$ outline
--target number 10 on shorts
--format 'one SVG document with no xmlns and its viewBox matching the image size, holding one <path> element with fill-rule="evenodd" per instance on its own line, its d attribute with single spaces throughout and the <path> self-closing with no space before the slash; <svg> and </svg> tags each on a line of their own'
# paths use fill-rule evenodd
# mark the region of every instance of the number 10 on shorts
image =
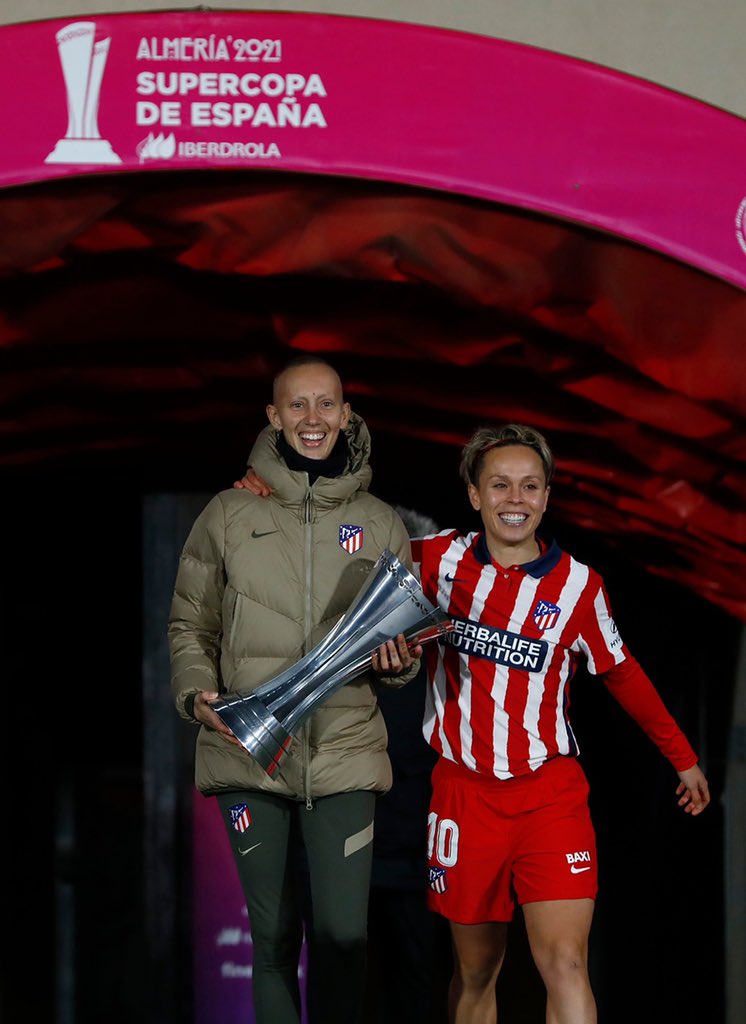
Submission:
<svg viewBox="0 0 746 1024">
<path fill-rule="evenodd" d="M 452 819 L 446 818 L 439 819 L 436 812 L 430 812 L 428 816 L 428 859 L 432 861 L 434 859 L 440 864 L 446 867 L 453 867 L 457 863 L 458 857 L 459 831 L 458 825 Z"/>
</svg>

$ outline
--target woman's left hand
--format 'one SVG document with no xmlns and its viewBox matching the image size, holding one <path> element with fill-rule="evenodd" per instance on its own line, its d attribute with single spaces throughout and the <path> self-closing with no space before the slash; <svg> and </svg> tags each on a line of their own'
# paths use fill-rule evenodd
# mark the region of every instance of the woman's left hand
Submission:
<svg viewBox="0 0 746 1024">
<path fill-rule="evenodd" d="M 676 793 L 679 798 L 678 802 L 685 812 L 695 816 L 699 814 L 706 808 L 710 801 L 709 787 L 706 778 L 698 765 L 694 766 L 686 770 L 677 772 L 681 782 L 677 788 Z"/>
</svg>

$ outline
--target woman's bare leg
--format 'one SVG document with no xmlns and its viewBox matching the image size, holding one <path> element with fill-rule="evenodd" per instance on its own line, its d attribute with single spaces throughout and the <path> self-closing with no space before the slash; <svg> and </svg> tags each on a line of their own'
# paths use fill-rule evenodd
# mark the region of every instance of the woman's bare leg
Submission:
<svg viewBox="0 0 746 1024">
<path fill-rule="evenodd" d="M 507 939 L 507 923 L 495 922 L 467 925 L 451 922 L 451 932 L 454 954 L 454 973 L 449 992 L 449 1024 L 496 1024 L 497 1016 L 495 985 L 504 959 Z"/>
<path fill-rule="evenodd" d="M 588 972 L 588 942 L 595 901 L 589 899 L 535 902 L 524 905 L 523 909 L 528 939 L 534 960 L 547 989 L 547 1024 L 596 1024 L 597 1015 Z"/>
</svg>

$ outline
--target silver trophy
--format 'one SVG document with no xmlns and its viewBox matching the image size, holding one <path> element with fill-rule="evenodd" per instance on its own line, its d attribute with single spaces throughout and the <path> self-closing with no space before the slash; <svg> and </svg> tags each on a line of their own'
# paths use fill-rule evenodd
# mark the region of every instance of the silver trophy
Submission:
<svg viewBox="0 0 746 1024">
<path fill-rule="evenodd" d="M 418 581 L 389 550 L 384 549 L 348 610 L 318 645 L 290 668 L 248 694 L 215 699 L 211 706 L 251 756 L 272 776 L 277 772 L 295 733 L 311 713 L 334 692 L 370 668 L 373 655 L 381 644 L 402 632 L 411 648 L 452 631 L 454 626 L 444 613 L 426 599 Z"/>
</svg>

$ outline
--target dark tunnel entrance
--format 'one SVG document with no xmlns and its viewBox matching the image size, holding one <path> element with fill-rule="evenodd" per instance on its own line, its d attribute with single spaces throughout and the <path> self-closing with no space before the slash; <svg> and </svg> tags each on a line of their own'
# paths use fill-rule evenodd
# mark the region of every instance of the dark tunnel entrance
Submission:
<svg viewBox="0 0 746 1024">
<path fill-rule="evenodd" d="M 606 234 L 486 202 L 395 185 L 294 175 L 255 176 L 221 172 L 75 180 L 8 190 L 0 196 L 4 234 L 0 307 L 4 390 L 2 452 L 6 562 L 3 613 L 9 643 L 8 678 L 17 689 L 19 713 L 46 721 L 30 729 L 19 719 L 5 748 L 6 776 L 22 768 L 10 805 L 20 835 L 12 850 L 14 877 L 33 877 L 37 884 L 5 894 L 18 937 L 8 998 L 47 1013 L 55 995 L 51 971 L 43 985 L 26 952 L 53 963 L 55 898 L 71 898 L 76 925 L 71 967 L 78 990 L 78 1020 L 136 1020 L 146 1002 L 183 1020 L 188 1012 L 188 907 L 171 908 L 176 926 L 154 937 L 146 906 L 148 854 L 148 706 L 141 697 L 143 589 L 143 502 L 160 493 L 212 494 L 240 475 L 254 433 L 263 425 L 270 378 L 291 350 L 322 352 L 339 367 L 352 403 L 374 433 L 374 490 L 382 497 L 465 529 L 474 525 L 457 476 L 458 446 L 481 422 L 523 420 L 547 433 L 560 457 L 550 524 L 563 545 L 604 572 L 624 635 L 706 761 L 717 802 L 702 822 L 680 821 L 672 797 L 675 780 L 654 749 L 592 685 L 576 684 L 576 716 L 609 878 L 594 925 L 596 986 L 607 1022 L 639 1015 L 640 992 L 658 992 L 647 1019 L 718 1019 L 723 982 L 722 791 L 744 595 L 743 498 L 740 355 L 745 296 L 727 283 Z M 692 934 L 700 936 L 703 1001 L 678 982 Z M 171 974 L 155 976 L 143 952 L 154 941 L 168 949 Z M 634 988 L 624 968 L 633 942 L 640 962 Z M 188 858 L 168 865 L 179 885 L 187 885 Z M 683 898 L 693 864 L 701 876 L 696 898 Z M 511 1010 L 518 1022 L 525 998 Z"/>
</svg>

